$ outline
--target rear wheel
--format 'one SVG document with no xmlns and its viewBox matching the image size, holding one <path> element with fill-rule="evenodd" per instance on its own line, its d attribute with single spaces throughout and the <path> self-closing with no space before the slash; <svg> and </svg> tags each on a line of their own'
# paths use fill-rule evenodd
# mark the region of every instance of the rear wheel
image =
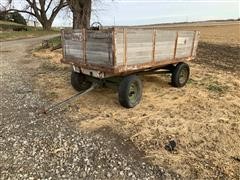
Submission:
<svg viewBox="0 0 240 180">
<path fill-rule="evenodd" d="M 84 74 L 78 73 L 73 71 L 71 75 L 71 83 L 73 88 L 78 91 L 84 91 L 90 88 L 92 83 L 86 80 L 86 76 Z"/>
<path fill-rule="evenodd" d="M 172 85 L 175 87 L 181 87 L 185 86 L 188 81 L 190 73 L 190 69 L 188 64 L 184 63 L 180 63 L 178 64 L 177 64 L 175 68 L 172 71 Z"/>
<path fill-rule="evenodd" d="M 128 108 L 132 108 L 136 106 L 141 101 L 142 95 L 142 83 L 140 79 L 135 75 L 131 75 L 123 78 L 124 79 L 120 82 L 119 89 L 119 101 L 122 106 Z"/>
</svg>

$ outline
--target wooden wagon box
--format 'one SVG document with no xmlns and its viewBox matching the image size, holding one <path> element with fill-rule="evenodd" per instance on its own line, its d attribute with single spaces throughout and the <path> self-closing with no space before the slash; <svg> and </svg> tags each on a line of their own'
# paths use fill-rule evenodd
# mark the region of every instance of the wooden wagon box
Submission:
<svg viewBox="0 0 240 180">
<path fill-rule="evenodd" d="M 171 64 L 176 64 L 180 62 L 189 61 L 195 58 L 200 34 L 198 31 L 186 31 L 164 30 L 153 28 L 108 28 L 110 29 L 98 30 L 100 31 L 81 29 L 83 30 L 73 30 L 69 31 L 65 30 L 62 31 L 63 58 L 62 62 L 65 63 L 72 64 L 75 71 L 76 71 L 99 78 L 103 78 L 120 75 L 124 75 L 153 68 L 159 68 Z"/>
</svg>

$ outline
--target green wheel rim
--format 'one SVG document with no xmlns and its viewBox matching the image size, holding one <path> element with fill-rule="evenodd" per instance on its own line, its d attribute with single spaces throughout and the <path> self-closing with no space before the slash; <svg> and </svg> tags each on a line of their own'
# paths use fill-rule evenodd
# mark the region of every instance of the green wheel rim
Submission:
<svg viewBox="0 0 240 180">
<path fill-rule="evenodd" d="M 180 72 L 179 76 L 179 80 L 180 84 L 184 84 L 188 78 L 188 75 L 189 73 L 187 68 L 183 68 Z"/>
<path fill-rule="evenodd" d="M 135 83 L 137 82 L 133 83 L 130 85 L 128 97 L 130 101 L 130 102 L 134 104 L 137 100 L 138 99 L 139 89 L 137 83 Z"/>
</svg>

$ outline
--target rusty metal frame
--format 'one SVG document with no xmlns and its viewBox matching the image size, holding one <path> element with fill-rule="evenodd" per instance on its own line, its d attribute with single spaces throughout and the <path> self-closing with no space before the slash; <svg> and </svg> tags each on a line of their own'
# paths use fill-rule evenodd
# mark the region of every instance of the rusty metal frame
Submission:
<svg viewBox="0 0 240 180">
<path fill-rule="evenodd" d="M 87 63 L 88 64 L 76 62 L 76 60 L 72 59 L 64 60 L 63 58 L 61 61 L 62 63 L 74 65 L 79 67 L 80 68 L 84 68 L 84 69 L 101 71 L 107 73 L 115 75 L 123 75 L 141 71 L 145 69 L 152 68 L 158 68 L 163 67 L 167 65 L 174 64 L 178 64 L 176 63 L 183 62 L 193 60 L 193 57 L 188 57 L 190 58 L 182 58 L 176 59 L 172 61 L 166 60 L 159 62 L 152 63 L 152 62 L 142 64 L 132 65 L 127 66 L 123 65 L 116 67 L 112 67 L 110 66 L 108 67 L 104 65 L 99 65 Z"/>
</svg>

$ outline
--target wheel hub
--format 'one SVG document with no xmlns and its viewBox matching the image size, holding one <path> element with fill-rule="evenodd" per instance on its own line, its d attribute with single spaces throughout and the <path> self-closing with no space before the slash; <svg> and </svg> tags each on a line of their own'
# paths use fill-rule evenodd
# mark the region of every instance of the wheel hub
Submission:
<svg viewBox="0 0 240 180">
<path fill-rule="evenodd" d="M 182 84 L 184 84 L 188 78 L 188 72 L 187 68 L 183 68 L 181 72 L 180 73 L 179 78 L 179 82 Z"/>
<path fill-rule="evenodd" d="M 132 83 L 129 90 L 129 95 L 128 96 L 130 101 L 134 103 L 135 102 L 137 101 L 138 88 L 136 83 Z"/>
</svg>

